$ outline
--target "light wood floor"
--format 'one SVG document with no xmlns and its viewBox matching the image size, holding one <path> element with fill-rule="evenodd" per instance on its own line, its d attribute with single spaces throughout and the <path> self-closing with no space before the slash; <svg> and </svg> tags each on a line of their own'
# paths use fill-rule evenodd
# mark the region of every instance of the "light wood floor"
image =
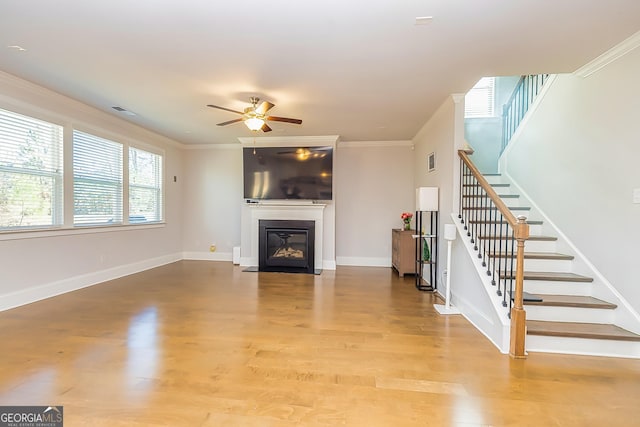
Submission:
<svg viewBox="0 0 640 427">
<path fill-rule="evenodd" d="M 0 313 L 0 405 L 64 405 L 65 426 L 336 426 L 512 426 L 640 426 L 640 361 L 532 353 L 527 360 L 513 360 L 499 352 L 461 316 L 440 316 L 433 310 L 434 294 L 415 291 L 412 277 L 399 278 L 391 269 L 344 267 L 317 276 L 298 274 L 246 273 L 226 262 L 183 261 L 5 312 Z"/>
</svg>

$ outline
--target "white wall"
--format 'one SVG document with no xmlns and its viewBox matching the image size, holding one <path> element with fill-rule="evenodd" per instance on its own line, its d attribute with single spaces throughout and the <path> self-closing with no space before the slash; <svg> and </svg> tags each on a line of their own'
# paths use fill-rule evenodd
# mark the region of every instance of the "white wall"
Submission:
<svg viewBox="0 0 640 427">
<path fill-rule="evenodd" d="M 199 259 L 232 260 L 232 248 L 240 245 L 241 208 L 243 203 L 242 148 L 240 143 L 227 145 L 206 147 L 185 150 L 184 158 L 185 170 L 183 205 L 184 220 L 182 245 L 186 258 Z M 216 252 L 212 253 L 208 251 L 211 244 L 216 244 Z"/>
<path fill-rule="evenodd" d="M 391 266 L 391 230 L 402 226 L 401 213 L 415 211 L 413 175 L 413 164 L 414 151 L 410 141 L 392 141 L 387 143 L 340 142 L 334 159 L 335 167 L 334 171 L 336 192 L 335 202 L 336 216 L 336 261 L 339 265 Z"/>
<path fill-rule="evenodd" d="M 453 95 L 447 99 L 413 139 L 415 146 L 415 187 L 426 186 L 434 186 L 439 188 L 439 199 L 440 217 L 438 235 L 443 236 L 444 224 L 451 223 L 458 225 L 457 215 L 459 208 L 459 162 L 458 151 L 464 147 L 464 104 L 462 95 Z M 490 297 L 484 289 L 478 272 L 471 257 L 465 247 L 468 242 L 467 237 L 458 234 L 453 246 L 451 266 L 451 284 L 452 304 L 461 311 L 463 315 L 487 336 L 501 351 L 505 351 L 505 327 L 495 309 Z M 444 295 L 444 273 L 447 263 L 447 242 L 439 236 L 438 283 L 438 292 Z M 426 158 L 431 151 L 436 153 L 436 171 L 428 172 Z"/>
<path fill-rule="evenodd" d="M 632 204 L 632 190 L 640 187 L 638 122 L 640 118 L 640 85 L 637 80 L 640 73 L 640 49 L 636 49 L 587 78 L 570 75 L 559 75 L 521 133 L 512 143 L 503 161 L 507 166 L 503 169 L 514 179 L 552 221 L 631 304 L 636 311 L 640 311 L 640 265 L 638 259 L 640 236 L 640 204 Z"/>
<path fill-rule="evenodd" d="M 232 251 L 235 246 L 250 247 L 249 234 L 245 236 L 248 241 L 241 241 L 244 210 L 242 144 L 238 142 L 233 144 L 202 147 L 187 147 L 184 156 L 185 171 L 183 208 L 184 216 L 184 231 L 182 241 L 185 259 L 204 259 L 228 261 L 232 260 Z M 334 207 L 333 202 L 328 202 L 324 214 L 324 232 L 323 259 L 327 265 L 335 266 L 335 245 L 334 232 L 335 228 Z M 212 253 L 208 250 L 212 244 L 216 244 L 216 252 Z"/>
<path fill-rule="evenodd" d="M 181 250 L 182 220 L 181 179 L 173 183 L 173 176 L 182 177 L 182 152 L 177 143 L 113 116 L 7 74 L 0 72 L 0 107 L 54 122 L 59 124 L 80 126 L 110 135 L 122 142 L 133 141 L 157 147 L 165 151 L 165 226 L 117 227 L 106 232 L 78 233 L 74 231 L 66 232 L 13 233 L 0 236 L 0 310 L 22 304 L 179 259 Z"/>
<path fill-rule="evenodd" d="M 416 135 L 413 140 L 415 145 L 414 171 L 414 187 L 439 187 L 439 226 L 438 235 L 442 236 L 445 223 L 452 223 L 451 214 L 458 211 L 459 158 L 457 152 L 464 144 L 464 108 L 463 97 L 457 95 L 448 97 L 438 110 Z M 446 253 L 443 249 L 445 241 L 439 237 L 440 258 L 438 264 L 438 281 L 446 265 Z M 434 171 L 429 172 L 427 166 L 427 158 L 430 153 L 435 153 L 436 159 L 436 167 Z"/>
</svg>

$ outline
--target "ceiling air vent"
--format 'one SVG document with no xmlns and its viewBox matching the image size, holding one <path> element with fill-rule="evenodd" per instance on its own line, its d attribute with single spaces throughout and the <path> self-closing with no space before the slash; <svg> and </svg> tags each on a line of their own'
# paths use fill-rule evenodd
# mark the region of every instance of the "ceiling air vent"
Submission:
<svg viewBox="0 0 640 427">
<path fill-rule="evenodd" d="M 137 114 L 118 106 L 113 106 L 112 108 L 117 111 L 126 115 L 130 116 L 134 116 Z"/>
</svg>

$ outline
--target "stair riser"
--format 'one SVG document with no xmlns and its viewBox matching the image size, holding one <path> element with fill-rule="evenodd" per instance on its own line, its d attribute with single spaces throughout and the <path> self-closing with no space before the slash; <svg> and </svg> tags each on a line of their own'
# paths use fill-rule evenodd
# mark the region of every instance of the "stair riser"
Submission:
<svg viewBox="0 0 640 427">
<path fill-rule="evenodd" d="M 525 271 L 534 272 L 564 273 L 569 273 L 571 269 L 571 261 L 547 260 L 525 259 Z M 492 267 L 502 271 L 506 270 L 511 264 L 509 259 L 502 258 L 501 260 L 498 259 L 492 260 Z M 515 269 L 515 259 L 512 264 Z"/>
<path fill-rule="evenodd" d="M 487 182 L 488 182 L 491 184 L 497 183 L 501 183 L 505 182 L 504 178 L 502 176 L 498 175 L 483 175 L 483 176 Z"/>
<path fill-rule="evenodd" d="M 529 293 L 538 294 L 561 295 L 580 295 L 589 296 L 591 295 L 593 283 L 571 282 L 538 281 L 529 280 L 524 280 L 524 291 Z"/>
<path fill-rule="evenodd" d="M 557 241 L 539 241 L 529 240 L 525 242 L 525 250 L 532 252 L 557 252 Z"/>
<path fill-rule="evenodd" d="M 613 323 L 615 310 L 607 309 L 582 308 L 570 307 L 556 307 L 529 305 L 525 304 L 526 318 L 532 320 L 566 322 L 591 323 L 600 323 L 602 324 Z"/>
<path fill-rule="evenodd" d="M 572 260 L 556 260 L 534 259 L 525 259 L 525 271 L 537 271 L 560 272 L 570 272 L 571 270 Z"/>
<path fill-rule="evenodd" d="M 495 231 L 497 227 L 495 224 L 486 224 L 481 222 L 477 222 L 471 217 L 469 222 L 466 226 L 470 226 L 473 230 L 477 231 L 481 235 L 500 235 Z M 530 235 L 541 235 L 543 230 L 542 225 L 536 224 L 530 224 L 529 227 Z M 508 230 L 504 226 L 503 232 L 506 236 Z"/>
<path fill-rule="evenodd" d="M 607 340 L 576 338 L 560 337 L 552 337 L 532 335 L 527 335 L 526 340 L 526 350 L 532 352 L 541 352 L 590 355 L 614 357 L 633 358 L 640 358 L 640 342 L 635 342 Z"/>
<path fill-rule="evenodd" d="M 545 252 L 552 253 L 556 252 L 557 245 L 556 241 L 537 241 L 529 240 L 525 242 L 525 252 Z M 505 246 L 505 242 L 503 240 L 502 246 L 496 245 L 495 248 L 496 251 L 504 250 Z M 479 239 L 481 244 L 485 244 L 486 240 L 484 239 Z M 491 243 L 491 251 L 495 250 L 494 249 L 494 243 Z"/>
</svg>

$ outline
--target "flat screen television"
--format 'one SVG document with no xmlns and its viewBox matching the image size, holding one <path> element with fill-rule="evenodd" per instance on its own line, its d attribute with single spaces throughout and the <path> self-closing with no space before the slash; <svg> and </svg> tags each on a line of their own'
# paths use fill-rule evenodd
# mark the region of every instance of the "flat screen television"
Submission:
<svg viewBox="0 0 640 427">
<path fill-rule="evenodd" d="M 329 146 L 317 147 L 247 147 L 243 149 L 244 198 L 251 200 L 281 200 L 288 199 L 311 200 L 332 200 L 333 147 Z"/>
</svg>

